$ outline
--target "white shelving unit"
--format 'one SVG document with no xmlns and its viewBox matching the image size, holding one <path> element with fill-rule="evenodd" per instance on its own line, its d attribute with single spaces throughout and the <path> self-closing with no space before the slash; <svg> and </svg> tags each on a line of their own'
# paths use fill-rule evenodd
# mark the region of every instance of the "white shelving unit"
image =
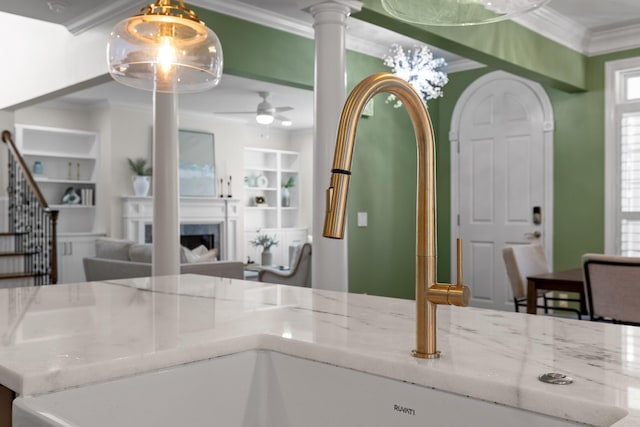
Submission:
<svg viewBox="0 0 640 427">
<path fill-rule="evenodd" d="M 58 229 L 60 233 L 89 233 L 94 231 L 96 185 L 98 161 L 98 135 L 94 132 L 27 125 L 16 125 L 16 140 L 17 146 L 27 165 L 31 168 L 31 172 L 49 206 L 60 211 Z M 62 202 L 67 188 L 73 188 L 79 195 L 83 189 L 92 191 L 89 200 L 81 200 L 79 204 L 69 204 Z M 35 173 L 35 162 L 42 164 L 42 173 Z"/>
<path fill-rule="evenodd" d="M 290 228 L 299 226 L 299 180 L 298 172 L 299 154 L 295 152 L 271 149 L 253 148 L 245 148 L 244 170 L 245 176 L 245 228 Z M 292 176 L 296 184 L 290 190 L 290 201 L 289 206 L 283 206 L 283 191 L 282 186 Z M 257 198 L 262 197 L 265 203 L 258 203 Z"/>
<path fill-rule="evenodd" d="M 98 136 L 95 132 L 27 125 L 16 125 L 16 144 L 44 197 L 51 208 L 59 210 L 58 223 L 58 283 L 72 283 L 85 281 L 81 258 L 95 255 L 95 239 L 102 235 L 95 233 L 96 194 L 98 161 Z M 66 190 L 71 187 L 81 195 L 83 190 L 91 190 L 91 197 L 77 204 L 63 203 Z M 35 173 L 35 162 L 41 162 L 42 173 Z"/>
<path fill-rule="evenodd" d="M 255 248 L 249 242 L 255 238 L 258 228 L 263 233 L 276 236 L 279 241 L 278 245 L 272 249 L 274 265 L 288 265 L 288 247 L 306 242 L 307 229 L 300 227 L 299 160 L 299 153 L 291 151 L 246 147 L 244 153 L 244 169 L 245 183 L 244 190 L 245 234 L 245 251 L 246 255 L 259 262 L 261 248 Z M 296 184 L 289 190 L 290 194 L 289 205 L 283 207 L 283 192 L 282 185 L 288 181 L 292 176 Z M 258 198 L 262 198 L 264 202 L 260 204 Z"/>
</svg>

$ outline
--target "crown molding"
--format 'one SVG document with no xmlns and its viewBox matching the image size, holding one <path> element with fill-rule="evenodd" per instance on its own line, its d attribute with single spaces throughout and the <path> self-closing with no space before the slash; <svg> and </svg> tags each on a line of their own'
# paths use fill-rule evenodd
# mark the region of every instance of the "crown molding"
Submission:
<svg viewBox="0 0 640 427">
<path fill-rule="evenodd" d="M 270 11 L 249 5 L 220 0 L 193 0 L 189 3 L 200 7 L 209 8 L 217 12 L 258 24 L 310 39 L 314 39 L 314 31 L 311 23 L 292 19 Z M 388 53 L 388 46 L 366 38 L 353 36 L 347 31 L 346 47 L 349 50 L 375 57 L 382 58 Z M 448 62 L 447 72 L 451 73 L 483 67 L 485 65 L 466 59 Z"/>
<path fill-rule="evenodd" d="M 280 14 L 244 3 L 240 4 L 236 2 L 220 0 L 190 0 L 190 4 L 209 9 L 225 15 L 231 16 L 261 25 L 280 30 L 296 35 L 310 39 L 314 39 L 314 31 L 310 23 L 284 16 Z"/>
<path fill-rule="evenodd" d="M 593 56 L 640 47 L 640 22 L 616 28 L 605 28 L 594 30 L 590 30 L 580 25 L 566 16 L 558 13 L 547 7 L 543 7 L 512 20 L 517 23 L 549 39 L 587 56 Z"/>
<path fill-rule="evenodd" d="M 132 9 L 139 8 L 148 3 L 144 0 L 130 1 L 132 0 L 113 0 L 111 1 L 103 2 L 99 8 L 96 8 L 91 12 L 75 18 L 64 23 L 70 33 L 75 35 L 79 34 L 98 25 L 108 21 L 129 16 Z"/>
<path fill-rule="evenodd" d="M 574 21 L 548 7 L 543 7 L 518 17 L 512 19 L 514 22 L 564 46 L 581 53 L 586 54 L 590 36 L 589 31 Z"/>
<path fill-rule="evenodd" d="M 631 49 L 640 47 L 640 24 L 635 24 L 617 28 L 605 29 L 594 32 L 591 38 L 587 54 L 591 56 L 609 53 L 617 51 Z"/>
<path fill-rule="evenodd" d="M 447 73 L 452 73 L 470 70 L 481 68 L 485 67 L 485 65 L 468 59 L 462 59 L 458 60 L 448 63 L 446 69 Z"/>
</svg>

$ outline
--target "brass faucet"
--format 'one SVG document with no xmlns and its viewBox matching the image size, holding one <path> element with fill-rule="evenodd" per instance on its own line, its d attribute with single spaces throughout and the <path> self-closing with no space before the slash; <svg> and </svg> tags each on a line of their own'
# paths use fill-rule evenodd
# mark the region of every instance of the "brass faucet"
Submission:
<svg viewBox="0 0 640 427">
<path fill-rule="evenodd" d="M 327 191 L 327 207 L 323 233 L 325 237 L 342 239 L 344 235 L 346 208 L 357 126 L 362 110 L 373 96 L 382 92 L 387 92 L 396 96 L 405 106 L 413 123 L 418 149 L 417 219 L 416 266 L 416 349 L 412 351 L 414 356 L 420 358 L 438 358 L 440 354 L 436 347 L 436 304 L 447 304 L 467 307 L 469 300 L 469 288 L 462 284 L 461 245 L 459 239 L 457 244 L 458 262 L 458 279 L 456 285 L 436 283 L 436 209 L 435 186 L 435 143 L 432 124 L 426 107 L 417 93 L 408 82 L 388 73 L 379 73 L 366 78 L 357 85 L 346 100 L 339 122 L 330 186 Z"/>
</svg>

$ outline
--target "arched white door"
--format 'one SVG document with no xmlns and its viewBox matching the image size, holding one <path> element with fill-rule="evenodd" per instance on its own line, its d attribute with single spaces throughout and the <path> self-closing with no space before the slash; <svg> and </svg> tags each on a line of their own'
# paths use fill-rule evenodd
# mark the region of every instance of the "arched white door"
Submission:
<svg viewBox="0 0 640 427">
<path fill-rule="evenodd" d="M 466 89 L 454 109 L 451 131 L 452 167 L 452 237 L 460 236 L 463 240 L 463 264 L 466 282 L 472 287 L 472 306 L 504 310 L 513 310 L 512 296 L 502 256 L 504 246 L 537 242 L 544 246 L 547 259 L 552 261 L 552 194 L 553 172 L 552 166 L 553 120 L 551 105 L 545 92 L 539 84 L 502 72 L 494 72 L 480 78 Z M 456 257 L 452 250 L 452 261 Z"/>
</svg>

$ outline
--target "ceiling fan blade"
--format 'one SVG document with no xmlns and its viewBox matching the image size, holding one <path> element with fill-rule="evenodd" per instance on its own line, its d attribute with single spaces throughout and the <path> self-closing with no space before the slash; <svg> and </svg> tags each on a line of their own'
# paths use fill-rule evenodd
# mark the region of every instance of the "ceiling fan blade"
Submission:
<svg viewBox="0 0 640 427">
<path fill-rule="evenodd" d="M 238 111 L 234 112 L 213 112 L 213 114 L 256 114 L 256 112 L 254 111 Z"/>
<path fill-rule="evenodd" d="M 275 112 L 280 113 L 280 112 L 284 112 L 293 110 L 293 107 L 288 107 L 289 106 L 285 107 L 278 107 L 274 108 Z"/>
<path fill-rule="evenodd" d="M 276 115 L 275 118 L 276 120 L 283 121 L 291 121 L 290 119 L 284 116 L 280 115 Z"/>
</svg>

